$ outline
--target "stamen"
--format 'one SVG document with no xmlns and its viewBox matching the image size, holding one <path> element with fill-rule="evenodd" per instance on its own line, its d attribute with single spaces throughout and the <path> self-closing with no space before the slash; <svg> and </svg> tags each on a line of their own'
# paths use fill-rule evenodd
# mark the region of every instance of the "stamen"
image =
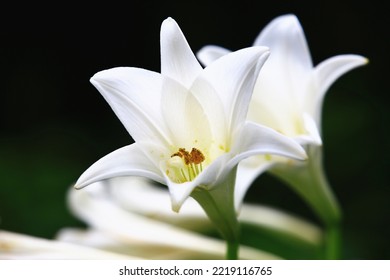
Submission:
<svg viewBox="0 0 390 280">
<path fill-rule="evenodd" d="M 172 160 L 170 160 L 170 167 L 174 170 L 173 174 L 176 174 L 172 179 L 180 183 L 183 183 L 188 181 L 192 181 L 198 175 L 202 172 L 203 168 L 202 163 L 205 159 L 205 157 L 201 151 L 196 148 L 192 148 L 190 152 L 183 148 L 179 148 L 177 152 L 171 155 Z M 168 176 L 173 173 L 167 170 L 167 174 Z M 172 159 L 176 157 L 176 160 Z"/>
<path fill-rule="evenodd" d="M 205 158 L 201 151 L 195 148 L 192 148 L 190 155 L 191 157 L 191 162 L 195 164 L 199 164 L 205 160 Z"/>
</svg>

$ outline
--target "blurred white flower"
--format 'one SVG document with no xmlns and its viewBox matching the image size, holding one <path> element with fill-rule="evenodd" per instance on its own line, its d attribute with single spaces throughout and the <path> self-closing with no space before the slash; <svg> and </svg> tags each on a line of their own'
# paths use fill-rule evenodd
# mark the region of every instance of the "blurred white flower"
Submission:
<svg viewBox="0 0 390 280">
<path fill-rule="evenodd" d="M 259 124 L 267 125 L 285 135 L 294 139 L 305 147 L 309 157 L 308 161 L 300 162 L 283 157 L 268 155 L 261 155 L 252 157 L 240 163 L 238 173 L 236 187 L 236 198 L 239 202 L 253 181 L 265 170 L 269 170 L 282 179 L 288 182 L 298 193 L 302 195 L 324 220 L 329 221 L 337 218 L 339 214 L 336 203 L 324 176 L 322 167 L 321 150 L 322 141 L 321 136 L 321 113 L 325 94 L 331 85 L 342 75 L 352 69 L 367 63 L 367 59 L 358 55 L 338 55 L 324 61 L 314 68 L 303 30 L 296 16 L 289 14 L 275 18 L 263 29 L 254 42 L 254 46 L 266 46 L 270 48 L 270 56 L 264 65 L 255 86 L 248 113 L 248 119 Z M 202 48 L 196 55 L 203 64 L 207 65 L 228 54 L 229 50 L 216 46 L 210 45 Z"/>
<path fill-rule="evenodd" d="M 190 198 L 186 202 L 179 213 L 172 212 L 169 208 L 170 201 L 168 191 L 144 178 L 136 177 L 119 177 L 95 183 L 90 187 L 79 191 L 71 189 L 69 195 L 69 206 L 73 214 L 86 223 L 87 229 L 80 229 L 64 228 L 58 234 L 57 239 L 64 241 L 90 246 L 122 254 L 127 254 L 149 259 L 223 259 L 225 255 L 225 244 L 223 240 L 208 236 L 207 233 L 213 232 L 214 228 L 202 209 L 197 202 Z M 240 222 L 244 222 L 260 228 L 266 228 L 292 237 L 312 246 L 320 244 L 322 236 L 319 228 L 300 219 L 270 208 L 252 205 L 244 204 L 240 216 Z M 272 253 L 242 245 L 240 249 L 240 259 L 279 259 L 280 257 Z"/>
<path fill-rule="evenodd" d="M 84 259 L 94 260 L 99 259 L 107 260 L 120 259 L 141 259 L 130 255 L 125 255 L 89 247 L 78 244 L 71 244 L 67 242 L 45 239 L 18 233 L 0 230 L 0 260 L 24 259 L 27 260 L 39 259 L 43 260 L 56 259 L 62 260 L 67 259 L 73 259 L 77 260 Z"/>
</svg>

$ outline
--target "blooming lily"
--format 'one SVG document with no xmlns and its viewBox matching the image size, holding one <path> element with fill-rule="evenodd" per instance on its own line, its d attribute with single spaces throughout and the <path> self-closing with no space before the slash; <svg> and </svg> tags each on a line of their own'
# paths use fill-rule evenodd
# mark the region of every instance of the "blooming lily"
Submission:
<svg viewBox="0 0 390 280">
<path fill-rule="evenodd" d="M 140 68 L 120 67 L 99 72 L 91 78 L 91 82 L 104 97 L 136 143 L 117 150 L 100 159 L 82 174 L 76 183 L 76 188 L 81 188 L 95 182 L 118 176 L 144 176 L 168 186 L 174 211 L 178 211 L 186 199 L 191 195 L 199 202 L 226 240 L 237 239 L 236 215 L 234 207 L 234 191 L 235 173 L 238 162 L 247 157 L 257 154 L 272 154 L 290 157 L 296 159 L 303 159 L 307 156 L 304 151 L 297 143 L 270 128 L 245 121 L 253 88 L 259 71 L 268 56 L 268 49 L 264 47 L 251 47 L 227 55 L 204 69 L 200 65 L 176 22 L 171 17 L 162 22 L 161 31 L 161 74 Z"/>
<path fill-rule="evenodd" d="M 337 203 L 327 182 L 323 171 L 321 153 L 321 119 L 322 107 L 325 94 L 331 85 L 343 74 L 356 67 L 367 63 L 367 59 L 358 55 L 338 55 L 324 61 L 315 67 L 313 65 L 303 30 L 296 16 L 289 14 L 280 16 L 271 21 L 261 32 L 254 42 L 254 46 L 266 46 L 270 48 L 271 55 L 263 67 L 255 87 L 248 113 L 248 119 L 257 123 L 266 125 L 295 140 L 305 147 L 309 157 L 307 161 L 296 161 L 283 157 L 267 155 L 253 157 L 241 162 L 238 169 L 236 188 L 236 199 L 240 201 L 252 182 L 263 172 L 267 170 L 285 181 L 307 201 L 328 225 L 338 220 L 340 215 Z M 209 45 L 202 48 L 196 55 L 203 64 L 207 65 L 231 52 L 227 49 L 213 45 Z"/>
</svg>

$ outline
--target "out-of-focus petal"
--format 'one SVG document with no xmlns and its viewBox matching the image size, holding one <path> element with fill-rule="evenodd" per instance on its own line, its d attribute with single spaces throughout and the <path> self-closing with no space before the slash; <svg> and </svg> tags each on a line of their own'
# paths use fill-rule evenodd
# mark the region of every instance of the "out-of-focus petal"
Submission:
<svg viewBox="0 0 390 280">
<path fill-rule="evenodd" d="M 327 91 L 332 84 L 341 76 L 351 70 L 357 67 L 364 65 L 368 63 L 368 59 L 362 56 L 350 54 L 351 55 L 340 55 L 332 57 L 322 62 L 314 68 L 314 85 L 316 88 L 316 99 L 314 100 L 315 104 L 311 105 L 317 109 L 316 112 L 321 112 L 322 104 L 324 96 Z M 316 121 L 319 122 L 321 116 L 317 114 L 316 116 Z"/>
<path fill-rule="evenodd" d="M 206 66 L 210 64 L 214 61 L 227 54 L 231 52 L 230 50 L 217 46 L 213 45 L 209 45 L 203 47 L 198 51 L 196 55 L 199 60 L 202 64 Z"/>
<path fill-rule="evenodd" d="M 196 87 L 196 83 L 203 83 L 205 81 L 212 86 L 222 102 L 225 109 L 227 122 L 230 129 L 234 129 L 242 123 L 245 119 L 252 94 L 254 85 L 256 81 L 258 73 L 268 57 L 270 51 L 265 47 L 251 47 L 234 52 L 222 57 L 204 69 L 204 70 L 194 83 L 193 87 Z M 195 91 L 195 94 L 201 94 L 201 91 Z M 207 99 L 197 98 L 201 102 Z"/>
<path fill-rule="evenodd" d="M 0 259 L 20 259 L 29 260 L 38 259 L 42 260 L 57 259 L 61 260 L 68 259 L 74 259 L 76 260 L 87 259 L 91 260 L 96 259 L 104 259 L 108 260 L 115 259 L 140 259 L 140 258 L 128 255 L 124 255 L 74 244 L 70 244 L 66 242 L 45 239 L 22 234 L 5 231 L 0 231 Z"/>
</svg>

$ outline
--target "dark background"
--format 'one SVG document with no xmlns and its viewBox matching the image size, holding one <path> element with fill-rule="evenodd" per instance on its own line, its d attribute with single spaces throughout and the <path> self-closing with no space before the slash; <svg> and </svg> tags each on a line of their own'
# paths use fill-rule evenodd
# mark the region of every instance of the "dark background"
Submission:
<svg viewBox="0 0 390 280">
<path fill-rule="evenodd" d="M 372 1 L 323 1 L 222 1 L 129 1 L 122 4 L 108 2 L 101 6 L 83 7 L 67 5 L 47 6 L 24 6 L 2 9 L 0 36 L 0 228 L 41 237 L 52 238 L 60 228 L 83 225 L 68 212 L 65 196 L 69 187 L 88 166 L 104 155 L 133 141 L 97 90 L 89 82 L 89 78 L 98 71 L 117 66 L 133 66 L 159 71 L 159 34 L 161 22 L 170 15 L 177 21 L 194 51 L 207 44 L 216 44 L 233 50 L 252 45 L 257 34 L 270 20 L 282 14 L 293 13 L 297 15 L 304 29 L 315 65 L 331 56 L 350 53 L 363 55 L 370 59 L 369 65 L 354 70 L 341 77 L 330 89 L 325 100 L 323 112 L 323 132 L 326 169 L 331 183 L 343 209 L 343 257 L 347 259 L 390 259 L 389 190 L 389 124 L 388 104 L 389 24 L 384 7 Z M 247 200 L 277 206 L 317 222 L 311 211 L 293 192 L 265 173 L 248 192 Z"/>
</svg>

